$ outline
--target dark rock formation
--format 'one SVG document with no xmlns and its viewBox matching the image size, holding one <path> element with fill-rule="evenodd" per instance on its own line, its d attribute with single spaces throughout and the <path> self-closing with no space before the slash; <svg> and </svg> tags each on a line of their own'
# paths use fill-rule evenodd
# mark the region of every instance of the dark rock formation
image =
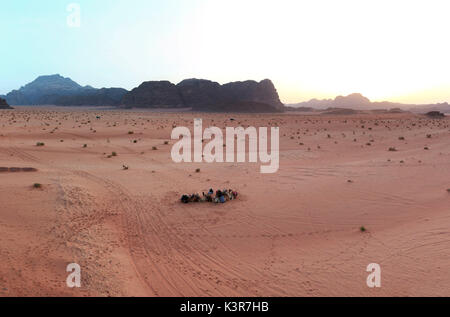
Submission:
<svg viewBox="0 0 450 317">
<path fill-rule="evenodd" d="M 226 103 L 246 102 L 266 104 L 270 106 L 279 111 L 283 110 L 284 106 L 281 102 L 275 87 L 271 81 L 266 79 L 258 83 L 259 82 L 254 81 L 236 82 L 229 83 L 222 86 L 222 94 Z"/>
<path fill-rule="evenodd" d="M 219 83 L 207 80 L 199 79 L 187 79 L 180 82 L 177 86 L 179 91 L 186 106 L 195 108 L 199 109 L 208 107 L 209 106 L 217 104 L 221 102 L 221 86 Z"/>
<path fill-rule="evenodd" d="M 8 104 L 5 99 L 0 98 L 0 109 L 12 109 Z"/>
<path fill-rule="evenodd" d="M 7 101 L 12 105 L 49 105 L 72 106 L 90 105 L 91 106 L 103 106 L 107 105 L 114 106 L 119 105 L 124 95 L 128 91 L 120 88 L 98 89 L 88 86 L 81 86 L 69 78 L 65 78 L 57 74 L 58 75 L 41 76 L 32 82 L 22 87 L 18 90 L 14 90 L 6 96 Z"/>
<path fill-rule="evenodd" d="M 438 111 L 431 111 L 425 114 L 428 115 L 426 116 L 433 118 L 444 118 L 445 116 L 445 114 Z"/>
<path fill-rule="evenodd" d="M 151 81 L 143 83 L 138 87 L 129 92 L 123 97 L 122 104 L 126 107 L 160 108 L 175 108 L 184 107 L 184 103 L 176 86 L 168 81 Z"/>
<path fill-rule="evenodd" d="M 146 82 L 126 95 L 123 100 L 124 107 L 147 107 L 151 108 L 166 107 L 189 107 L 196 111 L 231 112 L 278 112 L 283 111 L 284 105 L 280 102 L 278 94 L 274 86 L 270 80 L 264 80 L 259 83 L 255 81 L 235 82 L 222 85 L 216 82 L 202 79 L 188 79 L 182 81 L 176 86 L 168 82 Z"/>
<path fill-rule="evenodd" d="M 94 89 L 91 91 L 83 93 L 85 94 L 73 95 L 59 96 L 53 97 L 51 104 L 61 106 L 118 106 L 120 105 L 124 95 L 127 93 L 127 90 L 120 88 L 104 88 L 100 89 Z"/>
</svg>

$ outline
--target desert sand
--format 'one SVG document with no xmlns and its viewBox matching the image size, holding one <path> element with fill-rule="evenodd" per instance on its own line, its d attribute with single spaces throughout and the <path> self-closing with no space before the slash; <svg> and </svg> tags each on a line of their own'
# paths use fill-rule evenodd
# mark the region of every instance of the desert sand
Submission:
<svg viewBox="0 0 450 317">
<path fill-rule="evenodd" d="M 414 114 L 363 114 L 334 116 L 291 114 L 227 114 L 183 113 L 75 108 L 18 107 L 14 110 L 0 110 L 0 211 L 0 296 L 450 296 L 450 119 L 435 120 Z M 203 118 L 203 126 L 280 126 L 280 168 L 276 174 L 260 174 L 260 163 L 173 163 L 169 152 L 174 142 L 170 137 L 173 126 L 193 127 L 193 118 Z M 223 204 L 180 204 L 181 194 L 206 191 L 210 188 L 234 188 L 240 192 L 239 199 Z M 82 287 L 70 289 L 66 285 L 66 265 L 77 262 L 81 267 Z M 381 264 L 382 288 L 368 288 L 366 266 L 371 263 Z M 36 170 L 10 170 L 11 166 Z"/>
</svg>

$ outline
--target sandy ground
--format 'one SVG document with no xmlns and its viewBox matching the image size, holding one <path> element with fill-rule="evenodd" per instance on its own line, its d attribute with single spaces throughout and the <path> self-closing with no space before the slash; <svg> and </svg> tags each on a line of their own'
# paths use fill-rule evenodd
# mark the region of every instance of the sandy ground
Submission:
<svg viewBox="0 0 450 317">
<path fill-rule="evenodd" d="M 167 113 L 78 109 L 19 107 L 15 110 L 0 110 L 0 167 L 35 167 L 37 172 L 0 172 L 0 296 L 423 296 L 450 296 L 450 168 L 450 119 L 434 120 L 419 115 L 401 114 L 334 116 L 308 116 L 297 114 L 267 115 Z M 280 126 L 280 168 L 277 174 L 259 174 L 260 163 L 174 164 L 170 158 L 172 126 L 186 126 L 192 129 L 195 116 L 202 118 L 205 126 Z M 180 194 L 205 191 L 211 188 L 236 188 L 241 194 L 239 199 L 222 205 L 206 204 L 182 205 L 179 201 Z M 66 286 L 66 265 L 77 262 L 82 267 L 82 288 L 70 289 Z M 379 263 L 382 270 L 382 288 L 368 289 L 366 267 L 370 263 Z M 34 183 L 42 183 L 42 188 L 33 188 Z M 122 170 L 122 164 L 129 165 L 129 170 Z M 114 151 L 118 156 L 107 157 Z M 394 146 L 398 151 L 387 151 Z"/>
</svg>

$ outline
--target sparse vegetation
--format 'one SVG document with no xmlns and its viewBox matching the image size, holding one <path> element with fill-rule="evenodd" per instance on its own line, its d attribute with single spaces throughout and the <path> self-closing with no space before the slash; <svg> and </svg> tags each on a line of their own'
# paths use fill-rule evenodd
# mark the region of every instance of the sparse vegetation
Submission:
<svg viewBox="0 0 450 317">
<path fill-rule="evenodd" d="M 389 151 L 394 152 L 398 150 L 394 147 L 390 147 L 389 150 Z"/>
<path fill-rule="evenodd" d="M 33 186 L 33 188 L 38 189 L 42 188 L 42 184 L 38 183 L 34 183 Z"/>
<path fill-rule="evenodd" d="M 111 154 L 112 158 L 113 157 L 117 156 L 117 153 L 113 151 Z"/>
<path fill-rule="evenodd" d="M 45 146 L 45 143 L 41 142 L 37 142 L 36 145 L 36 146 L 41 147 L 41 146 Z"/>
<path fill-rule="evenodd" d="M 157 150 L 157 148 L 158 147 L 154 146 L 153 145 L 152 150 L 156 151 L 154 150 Z"/>
<path fill-rule="evenodd" d="M 363 226 L 360 227 L 360 232 L 364 233 L 365 232 L 368 230 Z"/>
</svg>

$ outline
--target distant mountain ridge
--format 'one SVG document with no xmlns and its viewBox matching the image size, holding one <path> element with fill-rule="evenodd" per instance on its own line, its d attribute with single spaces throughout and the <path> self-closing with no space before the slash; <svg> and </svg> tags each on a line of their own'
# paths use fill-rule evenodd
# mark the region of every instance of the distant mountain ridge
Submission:
<svg viewBox="0 0 450 317">
<path fill-rule="evenodd" d="M 280 112 L 284 111 L 284 106 L 281 102 L 275 87 L 271 81 L 267 79 L 258 82 L 250 80 L 249 81 L 228 83 L 223 85 L 209 80 L 201 79 L 186 79 L 176 85 L 167 81 L 157 81 L 145 82 L 125 95 L 123 101 L 123 106 L 127 107 L 152 108 L 177 108 L 188 107 L 195 111 L 228 112 Z"/>
<path fill-rule="evenodd" d="M 230 112 L 284 112 L 284 107 L 272 82 L 267 79 L 258 82 L 251 80 L 240 82 L 234 82 L 222 85 L 213 81 L 201 79 L 187 79 L 176 85 L 167 81 L 152 81 L 144 82 L 138 87 L 129 92 L 121 88 L 108 88 L 96 89 L 90 86 L 82 86 L 69 78 L 57 75 L 40 76 L 32 82 L 7 94 L 4 98 L 12 105 L 46 105 L 69 106 L 119 106 L 127 108 L 191 108 L 195 111 Z"/>
<path fill-rule="evenodd" d="M 292 110 L 300 110 L 304 109 L 319 110 L 323 110 L 331 108 L 341 108 L 357 110 L 377 110 L 386 109 L 386 110 L 398 108 L 415 112 L 441 111 L 442 112 L 450 113 L 450 106 L 447 102 L 443 103 L 418 105 L 412 104 L 405 104 L 385 101 L 381 102 L 371 102 L 369 99 L 358 93 L 354 93 L 347 96 L 339 96 L 334 99 L 322 99 L 324 100 L 313 99 L 309 101 L 286 105 L 287 109 Z"/>
<path fill-rule="evenodd" d="M 280 100 L 278 93 L 272 81 L 266 79 L 259 82 L 251 80 L 239 82 L 232 82 L 222 85 L 216 82 L 204 79 L 186 79 L 175 85 L 168 81 L 147 81 L 130 91 L 122 88 L 105 88 L 97 89 L 90 86 L 82 86 L 71 79 L 57 74 L 53 75 L 40 76 L 33 81 L 18 89 L 12 91 L 5 96 L 1 96 L 8 105 L 45 105 L 68 106 L 106 106 L 130 108 L 190 108 L 194 111 L 217 112 L 256 112 L 310 111 L 340 109 L 350 109 L 359 111 L 372 110 L 406 110 L 418 113 L 437 111 L 444 113 L 450 113 L 450 106 L 447 102 L 443 103 L 419 105 L 395 103 L 386 101 L 382 102 L 373 102 L 359 93 L 351 94 L 347 96 L 339 96 L 334 99 L 312 100 L 300 103 L 284 105 Z"/>
<path fill-rule="evenodd" d="M 13 90 L 4 97 L 10 105 L 52 105 L 71 106 L 86 105 L 95 106 L 108 105 L 110 106 L 119 105 L 123 97 L 127 91 L 121 88 L 108 88 L 96 89 L 90 86 L 82 86 L 69 78 L 65 78 L 58 74 L 52 75 L 40 76 L 32 82 L 24 86 L 17 90 Z"/>
</svg>

